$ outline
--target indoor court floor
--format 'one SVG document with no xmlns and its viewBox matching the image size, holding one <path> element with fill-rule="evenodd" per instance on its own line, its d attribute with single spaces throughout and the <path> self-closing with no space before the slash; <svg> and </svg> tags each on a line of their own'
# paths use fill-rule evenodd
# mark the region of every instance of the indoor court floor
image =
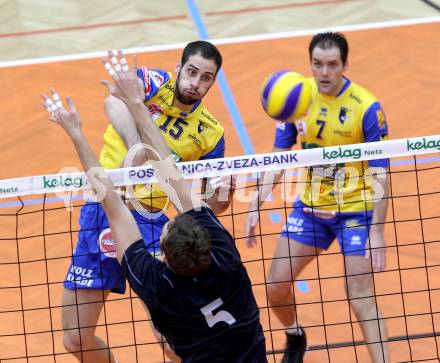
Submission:
<svg viewBox="0 0 440 363">
<path fill-rule="evenodd" d="M 99 152 L 107 122 L 102 108 L 106 90 L 99 82 L 107 76 L 99 58 L 106 49 L 123 49 L 138 55 L 138 64 L 173 71 L 185 42 L 206 37 L 219 45 L 224 60 L 223 74 L 204 101 L 225 127 L 226 156 L 271 152 L 275 123 L 264 114 L 259 101 L 260 85 L 266 74 L 287 68 L 310 76 L 307 48 L 311 35 L 322 29 L 342 30 L 350 42 L 348 77 L 372 91 L 381 102 L 387 115 L 391 139 L 440 134 L 440 104 L 437 100 L 440 86 L 440 2 L 408 0 L 310 0 L 236 1 L 200 0 L 130 1 L 60 1 L 0 0 L 0 77 L 2 85 L 0 89 L 1 130 L 0 179 L 55 173 L 66 167 L 80 168 L 79 160 L 63 132 L 49 121 L 39 95 L 55 85 L 60 95 L 71 95 L 81 113 L 85 133 L 95 152 Z M 0 199 L 0 363 L 75 362 L 63 349 L 60 315 L 62 284 L 76 238 L 78 208 L 69 213 L 62 204 L 44 200 L 39 196 L 24 197 L 24 206 L 12 199 Z M 394 160 L 391 177 L 393 200 L 387 217 L 388 271 L 375 275 L 376 295 L 389 329 L 392 362 L 440 362 L 440 340 L 436 336 L 440 330 L 440 219 L 439 158 L 431 158 Z M 306 354 L 305 363 L 338 362 L 342 363 L 369 362 L 362 336 L 345 300 L 343 264 L 335 244 L 302 273 L 296 291 L 299 319 L 308 332 L 310 351 Z M 247 205 L 233 201 L 234 219 L 228 211 L 221 219 L 233 232 L 253 283 L 266 336 L 269 363 L 279 362 L 284 341 L 281 325 L 267 307 L 265 279 L 282 221 L 274 218 L 274 212 L 283 217 L 286 205 L 280 202 L 280 187 L 262 213 L 262 241 L 252 250 L 245 246 L 244 233 Z M 99 334 L 107 339 L 121 363 L 164 362 L 161 349 L 154 341 L 138 299 L 113 294 L 100 321 Z M 353 341 L 362 342 L 355 347 L 348 344 Z"/>
</svg>

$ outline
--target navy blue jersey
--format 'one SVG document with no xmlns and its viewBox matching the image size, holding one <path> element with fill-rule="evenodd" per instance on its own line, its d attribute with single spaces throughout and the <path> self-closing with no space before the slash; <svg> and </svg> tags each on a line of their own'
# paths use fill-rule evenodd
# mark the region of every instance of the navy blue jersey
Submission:
<svg viewBox="0 0 440 363">
<path fill-rule="evenodd" d="M 182 359 L 182 363 L 211 362 L 257 363 L 266 362 L 264 337 L 259 320 L 259 310 L 252 292 L 251 283 L 231 235 L 221 224 L 209 208 L 201 208 L 200 211 L 193 210 L 186 212 L 208 230 L 212 243 L 211 267 L 194 277 L 186 277 L 176 274 L 164 263 L 152 257 L 145 248 L 142 240 L 131 245 L 127 250 L 122 262 L 122 267 L 130 285 L 147 306 L 156 329 L 164 335 L 173 349 Z"/>
</svg>

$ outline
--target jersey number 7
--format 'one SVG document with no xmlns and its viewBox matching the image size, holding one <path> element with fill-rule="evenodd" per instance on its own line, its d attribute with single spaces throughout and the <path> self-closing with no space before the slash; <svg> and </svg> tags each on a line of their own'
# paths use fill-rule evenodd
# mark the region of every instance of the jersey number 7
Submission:
<svg viewBox="0 0 440 363">
<path fill-rule="evenodd" d="M 327 121 L 320 120 L 316 120 L 316 124 L 320 127 L 319 128 L 318 132 L 316 136 L 318 139 L 322 139 L 322 133 L 324 129 L 326 122 Z"/>
</svg>

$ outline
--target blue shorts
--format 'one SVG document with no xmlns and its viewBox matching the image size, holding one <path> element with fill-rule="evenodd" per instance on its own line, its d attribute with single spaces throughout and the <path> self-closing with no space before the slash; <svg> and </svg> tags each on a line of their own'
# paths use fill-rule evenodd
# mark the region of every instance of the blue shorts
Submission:
<svg viewBox="0 0 440 363">
<path fill-rule="evenodd" d="M 304 244 L 322 249 L 328 249 L 332 242 L 336 238 L 341 246 L 341 250 L 344 255 L 365 255 L 365 249 L 369 234 L 369 230 L 372 220 L 372 211 L 352 212 L 337 212 L 333 218 L 325 219 L 318 217 L 311 213 L 304 212 L 304 207 L 310 207 L 299 201 L 293 203 L 293 211 L 289 214 L 286 225 L 283 226 L 281 236 Z"/>
<path fill-rule="evenodd" d="M 117 293 L 124 293 L 126 286 L 120 265 L 117 260 L 115 246 L 111 234 L 108 221 L 102 206 L 98 203 L 87 203 L 81 209 L 79 222 L 80 226 L 76 248 L 73 253 L 72 262 L 67 272 L 64 284 L 64 287 L 71 290 L 81 289 L 104 290 L 111 290 Z M 149 219 L 144 217 L 134 210 L 131 212 L 135 218 L 145 244 L 146 249 L 156 257 L 160 256 L 160 236 L 164 225 L 168 222 L 168 218 L 163 214 L 155 219 Z"/>
</svg>

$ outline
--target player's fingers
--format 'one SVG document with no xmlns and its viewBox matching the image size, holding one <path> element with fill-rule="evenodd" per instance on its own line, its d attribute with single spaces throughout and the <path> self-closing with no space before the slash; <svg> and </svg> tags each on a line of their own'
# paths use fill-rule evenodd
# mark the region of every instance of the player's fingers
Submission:
<svg viewBox="0 0 440 363">
<path fill-rule="evenodd" d="M 71 97 L 69 96 L 67 96 L 66 99 L 67 104 L 69 107 L 69 111 L 72 112 L 76 112 L 76 108 L 74 103 Z"/>
<path fill-rule="evenodd" d="M 44 104 L 47 111 L 53 115 L 58 108 L 58 106 L 53 102 L 51 98 L 44 94 L 43 99 L 44 97 Z"/>
<path fill-rule="evenodd" d="M 49 112 L 51 112 L 50 108 L 48 104 L 48 101 L 47 100 L 49 99 L 47 95 L 43 93 L 42 92 L 41 96 L 43 100 L 43 104 L 42 104 L 45 109 Z"/>
<path fill-rule="evenodd" d="M 112 94 L 112 91 L 110 82 L 106 80 L 101 80 L 101 82 L 100 83 L 106 87 L 110 94 Z"/>
<path fill-rule="evenodd" d="M 114 70 L 112 66 L 109 62 L 105 62 L 104 65 L 105 68 L 109 75 L 113 78 L 115 78 L 116 73 L 115 68 Z"/>
<path fill-rule="evenodd" d="M 220 177 L 209 178 L 209 184 L 211 188 L 215 190 L 221 186 L 222 186 L 223 182 L 222 178 Z"/>
<path fill-rule="evenodd" d="M 107 56 L 103 56 L 102 58 L 101 56 L 101 61 L 104 66 L 106 63 L 110 63 L 110 58 Z"/>
<path fill-rule="evenodd" d="M 137 60 L 137 56 L 135 55 L 133 55 L 132 58 L 132 70 L 135 75 L 137 75 L 137 71 L 138 67 L 137 64 L 138 64 Z"/>
<path fill-rule="evenodd" d="M 368 244 L 368 242 L 365 248 L 366 250 L 364 258 L 365 256 L 365 259 L 369 259 L 370 257 L 370 248 Z"/>
<path fill-rule="evenodd" d="M 258 217 L 254 216 L 250 216 L 252 217 L 249 217 L 249 224 L 250 228 L 255 229 L 258 223 Z"/>
<path fill-rule="evenodd" d="M 111 58 L 112 64 L 116 64 L 113 62 L 116 62 L 112 59 L 115 57 L 115 52 L 111 49 L 108 50 L 108 56 L 110 60 Z"/>
<path fill-rule="evenodd" d="M 225 176 L 221 176 L 221 179 L 224 183 L 232 186 L 234 178 L 233 176 L 229 175 L 223 175 Z"/>
<path fill-rule="evenodd" d="M 247 238 L 246 243 L 248 248 L 250 248 L 254 247 L 257 243 L 255 236 L 251 236 Z"/>
<path fill-rule="evenodd" d="M 245 236 L 249 236 L 250 235 L 251 225 L 250 218 L 248 218 L 246 222 L 245 229 Z"/>
<path fill-rule="evenodd" d="M 117 52 L 113 51 L 114 50 L 109 50 L 108 53 L 110 58 L 111 66 L 114 70 L 114 72 L 118 72 L 121 70 L 121 66 L 117 57 Z M 111 76 L 113 77 L 112 73 Z M 109 72 L 110 74 L 110 71 Z"/>
<path fill-rule="evenodd" d="M 122 50 L 118 50 L 119 61 L 121 66 L 122 71 L 126 72 L 130 70 L 125 56 Z"/>
<path fill-rule="evenodd" d="M 56 90 L 52 87 L 50 90 L 52 95 L 52 99 L 55 104 L 56 108 L 56 110 L 55 111 L 59 109 L 64 109 L 62 103 L 61 99 Z"/>
</svg>

